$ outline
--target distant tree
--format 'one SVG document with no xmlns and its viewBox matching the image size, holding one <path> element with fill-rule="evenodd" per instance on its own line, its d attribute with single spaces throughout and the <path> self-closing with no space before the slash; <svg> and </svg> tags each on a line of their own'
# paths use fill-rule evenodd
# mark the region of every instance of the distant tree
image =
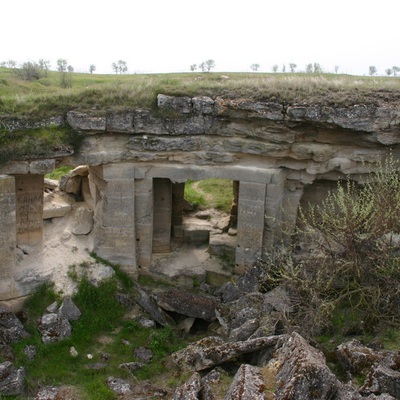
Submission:
<svg viewBox="0 0 400 400">
<path fill-rule="evenodd" d="M 205 62 L 203 62 L 199 64 L 199 67 L 203 73 L 204 72 L 206 71 L 206 66 Z"/>
<path fill-rule="evenodd" d="M 313 73 L 313 67 L 312 63 L 310 63 L 306 65 L 306 73 Z"/>
<path fill-rule="evenodd" d="M 42 76 L 42 71 L 37 63 L 33 62 L 24 62 L 21 66 L 18 71 L 18 75 L 23 79 L 28 81 L 32 81 L 40 79 Z"/>
<path fill-rule="evenodd" d="M 120 74 L 124 73 L 128 71 L 127 63 L 126 62 L 122 60 L 118 60 L 118 62 L 112 64 L 112 67 L 116 74 L 118 73 Z"/>
<path fill-rule="evenodd" d="M 17 66 L 17 62 L 14 60 L 10 60 L 12 59 L 8 60 L 6 63 L 6 66 L 9 68 L 16 68 Z"/>
<path fill-rule="evenodd" d="M 335 65 L 334 70 L 335 70 L 335 74 L 338 74 L 339 68 L 339 66 L 337 65 Z"/>
<path fill-rule="evenodd" d="M 374 66 L 369 66 L 369 75 L 372 76 L 376 74 L 377 72 L 377 68 Z"/>
<path fill-rule="evenodd" d="M 192 64 L 190 67 L 190 71 L 193 72 L 197 70 L 197 65 L 196 64 Z"/>
<path fill-rule="evenodd" d="M 210 70 L 215 68 L 215 61 L 211 59 L 207 59 L 209 60 L 205 61 L 205 65 L 206 65 L 207 72 L 210 72 Z"/>
<path fill-rule="evenodd" d="M 319 63 L 314 62 L 313 67 L 313 72 L 316 73 L 321 73 L 323 72 L 322 68 Z"/>
<path fill-rule="evenodd" d="M 74 71 L 74 68 L 70 65 L 67 66 L 67 71 L 71 73 Z"/>
<path fill-rule="evenodd" d="M 96 66 L 93 64 L 92 63 L 89 67 L 89 71 L 91 74 L 96 70 Z"/>
<path fill-rule="evenodd" d="M 400 71 L 400 67 L 396 66 L 393 66 L 392 68 L 394 76 L 397 76 L 397 72 L 398 74 Z"/>
<path fill-rule="evenodd" d="M 387 68 L 385 71 L 385 73 L 389 76 L 391 76 L 393 72 L 393 69 L 391 68 Z"/>
<path fill-rule="evenodd" d="M 50 70 L 50 61 L 48 60 L 43 59 L 39 59 L 38 63 L 39 67 L 43 72 L 45 77 L 49 76 L 48 75 L 48 71 Z"/>
<path fill-rule="evenodd" d="M 272 71 L 275 73 L 277 73 L 279 68 L 278 64 L 274 64 L 272 67 Z"/>
<path fill-rule="evenodd" d="M 296 68 L 297 68 L 297 65 L 294 63 L 289 63 L 289 66 L 291 73 L 294 73 Z"/>
<path fill-rule="evenodd" d="M 253 70 L 251 71 L 257 72 L 260 67 L 260 65 L 256 63 L 253 64 L 249 67 Z"/>
<path fill-rule="evenodd" d="M 286 72 L 286 68 L 285 64 L 283 64 L 282 69 L 282 73 L 285 73 Z"/>
<path fill-rule="evenodd" d="M 60 72 L 65 72 L 67 71 L 67 67 L 68 63 L 66 59 L 58 59 L 57 62 L 57 70 Z"/>
</svg>

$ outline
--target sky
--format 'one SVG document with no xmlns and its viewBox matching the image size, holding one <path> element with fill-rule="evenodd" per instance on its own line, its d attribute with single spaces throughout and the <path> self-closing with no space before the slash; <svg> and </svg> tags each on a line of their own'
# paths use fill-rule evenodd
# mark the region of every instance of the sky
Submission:
<svg viewBox="0 0 400 400">
<path fill-rule="evenodd" d="M 279 65 L 279 70 L 291 63 L 297 64 L 297 71 L 304 70 L 308 63 L 319 63 L 325 72 L 334 72 L 335 66 L 339 66 L 339 72 L 357 75 L 367 75 L 369 66 L 377 66 L 378 74 L 385 75 L 385 69 L 400 65 L 399 17 L 400 0 L 367 1 L 363 0 L 204 0 L 198 1 L 182 0 L 19 0 L 2 2 L 0 9 L 1 21 L 0 61 L 15 60 L 19 64 L 27 61 L 50 60 L 51 69 L 56 69 L 56 61 L 61 58 L 66 59 L 76 72 L 88 72 L 91 64 L 96 66 L 96 73 L 113 73 L 112 63 L 121 60 L 126 61 L 129 73 L 189 72 L 190 66 L 211 59 L 215 61 L 214 71 L 225 72 L 248 72 L 253 63 L 260 64 L 259 72 L 271 72 L 274 64 Z"/>
</svg>

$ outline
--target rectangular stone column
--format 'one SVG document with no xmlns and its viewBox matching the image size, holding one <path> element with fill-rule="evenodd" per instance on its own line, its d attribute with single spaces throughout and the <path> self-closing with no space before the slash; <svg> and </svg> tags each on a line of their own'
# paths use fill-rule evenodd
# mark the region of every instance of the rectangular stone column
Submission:
<svg viewBox="0 0 400 400">
<path fill-rule="evenodd" d="M 284 200 L 282 205 L 283 211 L 282 223 L 283 229 L 283 241 L 286 245 L 291 243 L 291 238 L 295 231 L 296 226 L 299 207 L 301 199 L 303 195 L 304 189 L 304 184 L 294 182 L 293 184 L 289 185 L 285 188 L 285 193 Z"/>
<path fill-rule="evenodd" d="M 238 213 L 237 240 L 235 272 L 242 273 L 256 261 L 260 257 L 262 253 L 264 229 L 264 218 L 266 191 L 266 184 L 254 183 L 240 181 L 239 192 Z"/>
<path fill-rule="evenodd" d="M 17 244 L 35 245 L 41 242 L 43 238 L 43 194 L 44 176 L 37 174 L 26 174 L 24 175 L 15 175 L 16 199 L 16 215 L 17 237 Z"/>
<path fill-rule="evenodd" d="M 286 179 L 286 175 L 284 171 L 280 170 L 276 170 L 276 173 L 273 174 L 270 182 L 267 186 L 265 209 L 265 220 L 264 233 L 263 252 L 267 252 L 273 248 L 273 246 L 280 243 L 282 239 L 282 232 L 284 228 L 282 225 L 282 204 L 285 192 L 284 193 Z"/>
<path fill-rule="evenodd" d="M 94 211 L 95 215 L 94 237 L 95 241 L 94 246 L 94 251 L 101 257 L 123 266 L 126 272 L 136 275 L 136 247 L 135 224 L 135 194 L 134 171 L 133 165 L 122 165 L 108 165 L 91 169 L 90 174 L 91 184 L 96 186 L 96 190 Z"/>
<path fill-rule="evenodd" d="M 153 178 L 146 178 L 144 179 L 139 179 L 135 180 L 135 216 L 136 238 L 137 260 L 138 266 L 145 270 L 150 268 L 151 264 L 152 247 L 153 237 Z"/>
<path fill-rule="evenodd" d="M 15 184 L 15 179 L 11 176 L 0 175 L 0 221 L 1 225 L 0 236 L 0 300 L 9 298 L 11 293 L 12 283 L 12 279 L 16 262 L 15 256 L 16 252 L 16 207 Z"/>
<path fill-rule="evenodd" d="M 170 252 L 172 220 L 172 182 L 168 179 L 160 178 L 156 178 L 153 180 L 154 188 L 154 208 L 153 253 L 166 253 Z"/>
</svg>

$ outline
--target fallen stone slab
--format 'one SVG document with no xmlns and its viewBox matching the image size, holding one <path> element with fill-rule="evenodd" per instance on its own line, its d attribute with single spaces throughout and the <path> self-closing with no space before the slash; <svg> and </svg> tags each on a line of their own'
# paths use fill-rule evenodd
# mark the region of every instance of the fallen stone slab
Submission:
<svg viewBox="0 0 400 400">
<path fill-rule="evenodd" d="M 252 366 L 253 365 L 242 364 L 235 375 L 226 395 L 223 400 L 265 400 L 265 386 L 260 367 Z"/>
<path fill-rule="evenodd" d="M 69 213 L 72 207 L 71 204 L 66 203 L 54 202 L 46 202 L 45 204 L 44 202 L 43 213 L 43 219 L 47 219 L 63 217 Z"/>
<path fill-rule="evenodd" d="M 27 336 L 27 333 L 24 328 L 20 320 L 16 316 L 16 315 L 6 308 L 1 306 L 0 307 L 0 344 L 5 344 L 3 345 L 14 343 Z"/>
<path fill-rule="evenodd" d="M 192 344 L 181 350 L 172 354 L 172 358 L 179 368 L 183 370 L 200 371 L 225 363 L 241 355 L 251 353 L 258 352 L 265 349 L 275 347 L 280 339 L 282 339 L 282 335 L 277 336 L 263 337 L 240 342 L 223 342 L 222 339 L 211 338 L 207 338 Z"/>
<path fill-rule="evenodd" d="M 157 296 L 157 304 L 164 309 L 191 317 L 203 319 L 207 321 L 212 321 L 216 319 L 215 310 L 218 303 L 217 300 L 211 297 L 203 295 L 192 294 L 176 289 L 172 289 Z"/>
</svg>

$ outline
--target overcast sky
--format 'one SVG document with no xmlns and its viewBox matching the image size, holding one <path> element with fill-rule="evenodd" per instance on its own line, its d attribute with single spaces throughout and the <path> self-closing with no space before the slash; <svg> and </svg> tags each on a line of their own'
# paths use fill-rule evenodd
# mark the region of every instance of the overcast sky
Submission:
<svg viewBox="0 0 400 400">
<path fill-rule="evenodd" d="M 273 64 L 278 64 L 281 70 L 283 64 L 297 63 L 297 70 L 304 70 L 307 63 L 318 62 L 325 71 L 332 72 L 337 64 L 341 73 L 367 75 L 369 65 L 376 65 L 379 74 L 384 74 L 385 69 L 394 66 L 400 66 L 400 45 L 399 22 L 400 0 L 369 1 L 365 0 L 274 0 L 90 0 L 17 0 L 1 2 L 1 24 L 0 61 L 15 60 L 19 63 L 26 61 L 36 61 L 42 58 L 50 60 L 53 70 L 57 59 L 64 58 L 78 72 L 88 72 L 90 63 L 96 65 L 96 73 L 112 73 L 112 63 L 121 59 L 127 62 L 130 73 L 177 72 L 188 72 L 191 64 L 198 64 L 208 59 L 216 60 L 215 71 L 250 71 L 250 64 L 259 63 L 260 71 L 271 72 Z"/>
</svg>

